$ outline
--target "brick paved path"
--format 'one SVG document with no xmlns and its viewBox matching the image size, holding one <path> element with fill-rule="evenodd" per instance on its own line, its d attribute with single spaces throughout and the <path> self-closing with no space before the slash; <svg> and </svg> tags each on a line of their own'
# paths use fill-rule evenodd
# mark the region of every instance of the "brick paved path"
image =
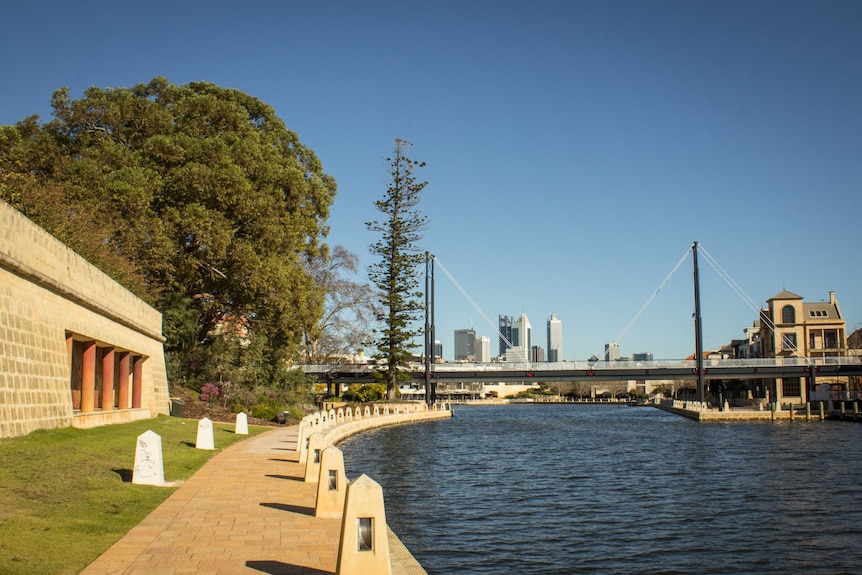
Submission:
<svg viewBox="0 0 862 575">
<path fill-rule="evenodd" d="M 304 465 L 298 464 L 295 446 L 298 426 L 274 430 L 232 445 L 216 455 L 139 524 L 84 570 L 80 575 L 227 575 L 240 574 L 307 575 L 335 573 L 341 519 L 314 518 L 316 484 L 303 483 Z M 426 573 L 390 531 L 391 562 L 393 575 L 418 575 Z"/>
</svg>

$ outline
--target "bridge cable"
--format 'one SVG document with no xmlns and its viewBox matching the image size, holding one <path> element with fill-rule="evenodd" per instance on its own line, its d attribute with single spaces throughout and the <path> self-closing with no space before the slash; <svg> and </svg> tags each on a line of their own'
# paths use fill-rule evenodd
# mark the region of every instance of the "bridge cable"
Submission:
<svg viewBox="0 0 862 575">
<path fill-rule="evenodd" d="M 699 243 L 700 250 L 705 256 L 707 261 L 719 275 L 733 290 L 758 316 L 768 329 L 775 333 L 776 327 L 773 321 L 767 315 L 763 314 L 761 309 L 744 291 L 737 283 Z M 791 341 L 783 340 L 782 343 L 787 344 L 786 347 L 798 353 L 799 351 L 797 344 Z M 810 360 L 807 355 L 801 356 L 810 364 Z"/>
<path fill-rule="evenodd" d="M 659 286 L 638 311 L 625 327 L 617 336 L 614 342 L 619 343 L 622 338 L 631 327 L 643 313 L 679 268 L 692 250 L 691 246 L 689 247 L 670 272 L 664 279 Z"/>
<path fill-rule="evenodd" d="M 488 324 L 492 329 L 496 331 L 500 338 L 510 347 L 514 347 L 511 341 L 502 334 L 499 330 L 499 326 L 494 324 L 485 313 L 445 267 L 437 256 L 433 256 L 436 263 L 453 284 Z"/>
</svg>

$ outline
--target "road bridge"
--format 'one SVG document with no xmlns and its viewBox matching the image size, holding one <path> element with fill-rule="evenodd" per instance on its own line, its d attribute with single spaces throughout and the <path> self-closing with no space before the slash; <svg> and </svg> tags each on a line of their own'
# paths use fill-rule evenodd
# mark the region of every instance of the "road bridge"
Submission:
<svg viewBox="0 0 862 575">
<path fill-rule="evenodd" d="M 408 371 L 412 380 L 423 383 L 428 376 L 432 383 L 441 382 L 567 382 L 590 381 L 663 380 L 697 380 L 699 375 L 705 380 L 743 380 L 800 377 L 828 378 L 862 376 L 862 356 L 847 357 L 744 359 L 704 359 L 701 374 L 696 360 L 634 361 L 596 361 L 541 363 L 466 363 L 434 364 L 431 372 L 426 374 L 425 365 L 420 363 L 410 364 Z M 369 383 L 377 380 L 374 373 L 384 368 L 373 364 L 353 365 L 334 365 L 299 365 L 306 374 L 317 376 L 319 382 L 348 384 L 353 383 Z"/>
</svg>

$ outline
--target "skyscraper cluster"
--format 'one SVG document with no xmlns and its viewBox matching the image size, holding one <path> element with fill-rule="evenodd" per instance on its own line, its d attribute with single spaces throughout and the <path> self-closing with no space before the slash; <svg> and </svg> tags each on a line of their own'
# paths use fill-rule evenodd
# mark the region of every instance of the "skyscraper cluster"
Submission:
<svg viewBox="0 0 862 575">
<path fill-rule="evenodd" d="M 498 315 L 498 359 L 508 362 L 545 362 L 556 362 L 563 361 L 562 352 L 562 321 L 553 313 L 547 321 L 547 357 L 545 350 L 533 343 L 532 325 L 523 311 L 517 319 L 506 315 Z M 490 338 L 479 336 L 471 328 L 455 330 L 455 352 L 454 357 L 455 361 L 470 361 L 485 363 L 490 361 Z"/>
</svg>

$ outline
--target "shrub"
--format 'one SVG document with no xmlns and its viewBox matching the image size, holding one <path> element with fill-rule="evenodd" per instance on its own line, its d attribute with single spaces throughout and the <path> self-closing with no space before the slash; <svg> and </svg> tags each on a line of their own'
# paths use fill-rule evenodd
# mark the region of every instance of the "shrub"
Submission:
<svg viewBox="0 0 862 575">
<path fill-rule="evenodd" d="M 386 384 L 363 384 L 350 386 L 348 390 L 343 394 L 342 399 L 348 402 L 354 402 L 363 403 L 383 399 L 386 395 Z"/>
<path fill-rule="evenodd" d="M 260 403 L 255 405 L 251 408 L 251 416 L 262 420 L 270 421 L 275 419 L 277 414 L 282 410 L 271 404 L 264 404 Z"/>
<path fill-rule="evenodd" d="M 218 386 L 212 383 L 206 383 L 201 387 L 200 394 L 200 401 L 210 402 L 214 401 L 221 395 L 221 391 Z"/>
</svg>

